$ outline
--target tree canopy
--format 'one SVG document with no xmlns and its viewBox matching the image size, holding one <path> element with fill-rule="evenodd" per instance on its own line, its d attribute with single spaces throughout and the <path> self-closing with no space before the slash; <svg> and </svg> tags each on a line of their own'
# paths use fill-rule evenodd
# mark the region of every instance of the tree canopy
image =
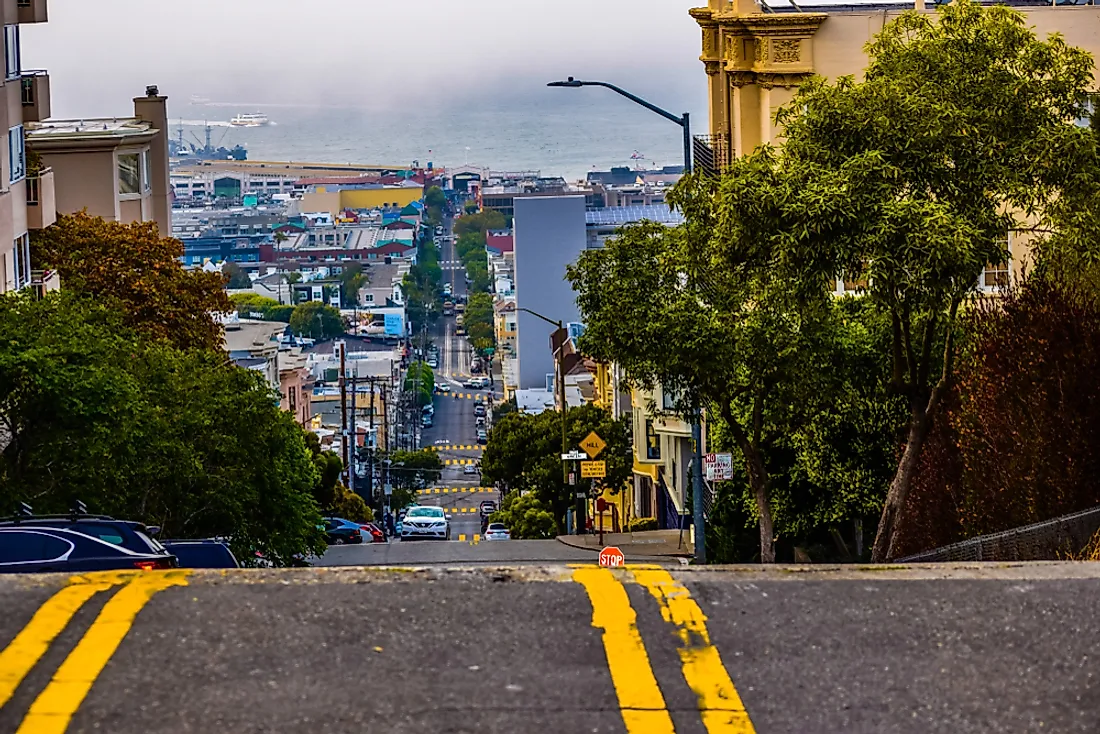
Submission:
<svg viewBox="0 0 1100 734">
<path fill-rule="evenodd" d="M 565 510 L 574 505 L 574 492 L 591 487 L 592 480 L 580 480 L 579 488 L 564 484 L 561 455 L 561 416 L 559 412 L 547 411 L 537 415 L 510 413 L 504 416 L 493 426 L 481 463 L 483 480 L 491 484 L 501 483 L 509 489 L 532 491 L 544 509 L 550 512 L 559 528 L 564 526 Z M 629 422 L 625 419 L 613 420 L 607 411 L 591 404 L 568 410 L 566 417 L 567 446 L 574 449 L 593 430 L 608 444 L 598 458 L 607 461 L 607 475 L 602 484 L 618 491 L 631 476 L 633 468 Z"/>
<path fill-rule="evenodd" d="M 296 335 L 320 339 L 331 339 L 338 338 L 345 333 L 345 325 L 339 310 L 331 306 L 315 301 L 311 301 L 297 305 L 291 314 L 289 322 L 291 328 Z"/>
<path fill-rule="evenodd" d="M 82 213 L 59 216 L 54 226 L 32 232 L 33 261 L 58 271 L 65 290 L 111 304 L 125 316 L 125 323 L 152 338 L 165 340 L 177 347 L 221 350 L 223 331 L 216 315 L 230 312 L 232 308 L 224 289 L 222 274 L 195 270 L 185 270 L 180 261 L 185 251 L 180 240 L 159 235 L 155 223 L 120 224 Z"/>
<path fill-rule="evenodd" d="M 256 373 L 229 365 L 221 354 L 201 349 L 179 350 L 161 340 L 150 340 L 125 323 L 126 314 L 64 291 L 41 300 L 19 297 L 0 298 L 0 424 L 8 437 L 0 452 L 0 506 L 26 501 L 38 512 L 66 512 L 77 499 L 95 511 L 163 527 L 165 538 L 227 536 L 237 556 L 246 564 L 258 551 L 274 563 L 290 563 L 298 556 L 323 552 L 323 539 L 316 527 L 320 516 L 312 492 L 318 476 L 301 430 Z"/>
</svg>

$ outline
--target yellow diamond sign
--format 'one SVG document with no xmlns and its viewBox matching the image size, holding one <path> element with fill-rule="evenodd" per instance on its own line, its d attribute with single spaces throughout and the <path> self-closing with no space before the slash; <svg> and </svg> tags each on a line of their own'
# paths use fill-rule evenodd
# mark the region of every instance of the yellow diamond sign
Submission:
<svg viewBox="0 0 1100 734">
<path fill-rule="evenodd" d="M 592 431 L 580 444 L 581 449 L 585 451 L 592 460 L 601 453 L 606 446 L 605 442 L 599 435 Z"/>
</svg>

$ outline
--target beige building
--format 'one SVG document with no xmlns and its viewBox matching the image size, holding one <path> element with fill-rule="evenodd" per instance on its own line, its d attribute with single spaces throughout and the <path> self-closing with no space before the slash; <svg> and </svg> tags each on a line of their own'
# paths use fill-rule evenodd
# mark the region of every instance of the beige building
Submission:
<svg viewBox="0 0 1100 734">
<path fill-rule="evenodd" d="M 799 84 L 814 73 L 832 79 L 847 75 L 861 77 L 868 61 L 864 47 L 886 24 L 912 7 L 932 14 L 931 3 L 886 3 L 864 8 L 853 6 L 815 6 L 810 2 L 771 8 L 767 13 L 753 0 L 709 0 L 708 6 L 689 10 L 703 32 L 701 57 L 708 78 L 709 135 L 695 143 L 696 166 L 717 171 L 734 156 L 749 154 L 759 145 L 782 141 L 782 131 L 776 124 L 776 111 L 793 99 Z M 1041 38 L 1058 32 L 1068 44 L 1085 49 L 1096 59 L 1100 58 L 1100 6 L 1043 4 L 1026 0 L 1009 0 L 1004 3 L 1020 11 Z M 1008 239 L 1012 265 L 993 266 L 981 274 L 980 291 L 991 292 L 1009 283 L 1026 264 L 1029 251 L 1027 239 L 1013 235 Z M 858 289 L 860 284 L 837 281 L 836 292 L 843 293 Z"/>
<path fill-rule="evenodd" d="M 52 187 L 42 180 L 43 213 L 48 195 L 54 197 L 56 212 L 73 213 L 86 209 L 92 215 L 119 222 L 156 222 L 161 233 L 172 234 L 171 217 L 172 196 L 169 179 L 167 97 L 160 95 L 156 86 L 147 87 L 146 95 L 134 99 L 133 117 L 72 120 L 55 120 L 27 123 L 27 146 L 44 171 L 52 172 Z M 42 227 L 52 223 L 48 218 L 42 220 Z"/>
<path fill-rule="evenodd" d="M 0 20 L 4 30 L 5 74 L 0 81 L 0 123 L 7 132 L 7 145 L 0 147 L 0 293 L 22 289 L 31 285 L 34 277 L 30 260 L 28 231 L 31 217 L 28 208 L 29 185 L 24 123 L 37 120 L 49 114 L 49 77 L 44 71 L 23 72 L 21 58 L 20 27 L 24 24 L 47 22 L 47 0 L 3 0 L 0 4 Z"/>
</svg>

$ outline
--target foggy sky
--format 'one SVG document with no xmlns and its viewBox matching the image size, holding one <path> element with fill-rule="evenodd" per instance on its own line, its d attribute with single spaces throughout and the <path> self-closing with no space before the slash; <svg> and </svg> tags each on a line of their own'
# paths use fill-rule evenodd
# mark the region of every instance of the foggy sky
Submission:
<svg viewBox="0 0 1100 734">
<path fill-rule="evenodd" d="M 545 93 L 544 82 L 570 75 L 613 81 L 672 109 L 695 107 L 705 98 L 705 78 L 699 60 L 699 30 L 686 11 L 700 0 L 330 0 L 49 0 L 49 24 L 23 27 L 23 67 L 50 70 L 55 118 L 126 115 L 131 97 L 142 94 L 147 84 L 159 84 L 161 91 L 182 104 L 195 94 L 219 101 L 381 107 L 399 112 L 408 105 L 451 104 L 465 100 L 504 100 Z"/>
</svg>

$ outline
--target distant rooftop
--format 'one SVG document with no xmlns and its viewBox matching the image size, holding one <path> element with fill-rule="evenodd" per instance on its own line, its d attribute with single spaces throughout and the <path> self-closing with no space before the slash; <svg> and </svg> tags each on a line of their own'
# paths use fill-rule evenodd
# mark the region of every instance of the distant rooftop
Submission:
<svg viewBox="0 0 1100 734">
<path fill-rule="evenodd" d="M 681 224 L 684 220 L 682 214 L 663 205 L 636 205 L 621 207 L 613 207 L 591 210 L 586 212 L 586 224 L 596 226 L 607 226 L 628 224 L 645 220 L 666 224 Z"/>
<path fill-rule="evenodd" d="M 803 2 L 792 3 L 788 0 L 769 0 L 760 8 L 764 12 L 789 13 L 812 12 L 862 12 L 888 10 L 901 10 L 915 8 L 915 3 L 911 1 L 879 0 L 870 0 L 863 2 L 856 0 L 810 0 Z M 976 0 L 983 5 L 1002 5 L 1018 7 L 1038 7 L 1087 5 L 1091 3 L 1086 0 L 1072 1 L 1060 0 L 1056 3 L 1046 0 Z M 926 0 L 926 8 L 932 11 L 937 5 L 946 4 L 933 0 Z"/>
<path fill-rule="evenodd" d="M 102 137 L 145 136 L 157 131 L 153 124 L 136 118 L 95 118 L 76 120 L 51 120 L 44 122 L 30 122 L 26 124 L 27 135 L 32 138 L 51 139 Z"/>
</svg>

